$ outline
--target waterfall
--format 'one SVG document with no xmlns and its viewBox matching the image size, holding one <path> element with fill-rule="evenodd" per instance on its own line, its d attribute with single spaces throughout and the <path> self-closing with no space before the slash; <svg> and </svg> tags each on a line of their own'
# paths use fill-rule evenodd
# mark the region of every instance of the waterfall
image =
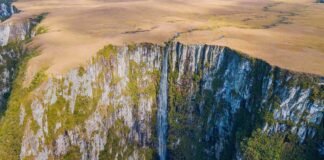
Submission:
<svg viewBox="0 0 324 160">
<path fill-rule="evenodd" d="M 157 115 L 158 129 L 158 140 L 159 144 L 158 148 L 159 156 L 160 160 L 165 160 L 166 158 L 167 153 L 166 153 L 167 133 L 167 107 L 168 85 L 168 54 L 167 50 L 164 54 L 164 57 L 162 67 L 162 72 L 160 82 L 160 86 L 158 98 L 158 111 Z"/>
</svg>

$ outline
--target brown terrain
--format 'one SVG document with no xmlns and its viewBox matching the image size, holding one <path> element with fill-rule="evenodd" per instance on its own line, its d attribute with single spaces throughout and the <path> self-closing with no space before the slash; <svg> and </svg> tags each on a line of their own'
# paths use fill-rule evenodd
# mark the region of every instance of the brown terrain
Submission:
<svg viewBox="0 0 324 160">
<path fill-rule="evenodd" d="M 48 32 L 34 38 L 32 43 L 41 47 L 41 54 L 30 61 L 28 67 L 29 78 L 42 68 L 48 68 L 47 73 L 53 75 L 62 75 L 72 68 L 78 67 L 87 63 L 96 52 L 105 45 L 109 44 L 120 45 L 132 43 L 147 42 L 162 44 L 178 33 L 179 33 L 178 41 L 188 44 L 203 44 L 224 45 L 243 52 L 253 57 L 262 59 L 274 65 L 296 71 L 324 75 L 324 4 L 313 3 L 316 0 L 19 0 L 15 4 L 22 12 L 13 16 L 9 21 L 17 20 L 43 13 L 49 13 L 45 19 L 40 25 L 48 28 Z"/>
</svg>

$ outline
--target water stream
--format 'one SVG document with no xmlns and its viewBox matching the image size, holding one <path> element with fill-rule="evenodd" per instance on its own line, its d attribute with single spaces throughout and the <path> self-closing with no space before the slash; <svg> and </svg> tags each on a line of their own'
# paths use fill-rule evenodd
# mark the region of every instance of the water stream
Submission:
<svg viewBox="0 0 324 160">
<path fill-rule="evenodd" d="M 168 82 L 168 54 L 167 50 L 164 54 L 164 58 L 163 60 L 161 77 L 160 82 L 160 86 L 158 98 L 158 111 L 157 115 L 158 129 L 158 140 L 159 144 L 158 148 L 159 156 L 160 160 L 164 160 L 166 159 L 167 151 L 166 152 L 167 135 L 167 110 Z"/>
</svg>

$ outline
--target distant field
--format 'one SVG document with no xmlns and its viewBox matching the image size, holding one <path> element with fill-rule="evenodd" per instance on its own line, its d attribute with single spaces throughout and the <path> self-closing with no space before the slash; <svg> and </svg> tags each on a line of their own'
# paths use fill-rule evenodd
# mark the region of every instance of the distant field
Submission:
<svg viewBox="0 0 324 160">
<path fill-rule="evenodd" d="M 311 0 L 210 0 L 125 0 L 121 1 L 115 0 L 72 0 L 68 1 L 56 0 L 20 0 L 14 4 L 23 11 L 13 17 L 12 21 L 20 19 L 45 12 L 49 13 L 41 25 L 49 31 L 35 38 L 33 44 L 41 46 L 42 54 L 30 60 L 27 76 L 32 77 L 39 69 L 48 68 L 47 73 L 55 75 L 60 75 L 72 68 L 83 65 L 101 48 L 107 44 L 123 45 L 129 43 L 149 42 L 162 44 L 177 33 L 181 33 L 177 40 L 186 43 L 203 43 L 228 46 L 246 53 L 254 57 L 263 59 L 274 65 L 297 71 L 324 75 L 324 4 L 315 3 Z"/>
</svg>

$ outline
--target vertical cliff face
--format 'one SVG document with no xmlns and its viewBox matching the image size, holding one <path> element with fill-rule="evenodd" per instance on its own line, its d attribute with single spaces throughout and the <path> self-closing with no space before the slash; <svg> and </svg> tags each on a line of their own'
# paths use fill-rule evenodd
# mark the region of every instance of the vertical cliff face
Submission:
<svg viewBox="0 0 324 160">
<path fill-rule="evenodd" d="M 20 60 L 25 56 L 26 50 L 24 46 L 28 39 L 32 38 L 35 34 L 34 28 L 42 19 L 43 15 L 23 21 L 15 22 L 4 22 L 0 24 L 0 80 L 1 78 L 0 85 L 0 114 L 4 111 L 7 100 L 9 97 L 12 85 L 13 79 L 14 81 L 16 71 L 18 67 Z"/>
<path fill-rule="evenodd" d="M 91 60 L 87 66 L 78 68 L 59 78 L 48 78 L 42 71 L 36 75 L 29 87 L 23 87 L 18 84 L 23 73 L 22 69 L 12 93 L 6 113 L 0 124 L 0 154 L 4 157 L 16 159 L 52 159 L 156 159 L 159 152 L 160 131 L 168 130 L 166 138 L 167 159 L 238 159 L 250 155 L 249 151 L 257 135 L 274 135 L 283 136 L 283 145 L 292 144 L 291 136 L 295 136 L 296 143 L 292 146 L 303 146 L 311 143 L 310 151 L 318 156 L 323 140 L 323 122 L 324 100 L 322 81 L 320 77 L 291 72 L 270 65 L 263 61 L 251 58 L 225 47 L 202 45 L 184 45 L 180 43 L 171 42 L 164 46 L 149 44 L 144 44 L 115 47 L 110 45 L 99 51 L 97 56 Z M 164 118 L 158 118 L 158 110 L 167 107 L 167 127 Z M 163 119 L 163 125 L 158 125 L 158 119 Z M 167 92 L 162 97 L 162 91 Z M 167 81 L 161 80 L 165 77 Z"/>
<path fill-rule="evenodd" d="M 0 21 L 3 21 L 10 17 L 12 15 L 18 12 L 18 9 L 10 3 L 12 3 L 12 1 L 10 0 L 0 0 Z"/>
<path fill-rule="evenodd" d="M 37 159 L 60 158 L 83 159 L 108 159 L 152 159 L 154 146 L 153 145 L 156 115 L 157 105 L 156 101 L 159 78 L 159 73 L 161 62 L 161 47 L 153 45 L 148 45 L 144 44 L 139 46 L 131 46 L 123 48 L 117 48 L 109 45 L 99 52 L 98 57 L 94 58 L 89 65 L 72 71 L 67 75 L 59 79 L 49 79 L 46 83 L 31 94 L 26 103 L 21 104 L 21 115 L 20 119 L 21 125 L 25 128 L 21 146 L 20 158 L 36 157 Z"/>
<path fill-rule="evenodd" d="M 11 42 L 13 43 L 9 44 L 4 47 L 0 47 L 0 80 L 1 78 L 0 85 L 0 108 L 1 112 L 3 112 L 5 108 L 6 102 L 9 97 L 11 88 L 11 84 L 14 78 L 15 71 L 18 66 L 19 61 L 22 56 L 23 56 L 24 52 L 20 42 Z"/>
<path fill-rule="evenodd" d="M 322 124 L 324 105 L 323 88 L 320 77 L 295 73 L 273 67 L 263 61 L 250 58 L 236 52 L 228 48 L 223 48 L 212 46 L 197 45 L 191 46 L 186 46 L 179 44 L 174 44 L 174 51 L 170 60 L 171 64 L 169 81 L 170 87 L 169 95 L 170 97 L 170 105 L 169 120 L 170 124 L 169 139 L 170 158 L 175 159 L 195 159 L 199 158 L 206 159 L 231 159 L 241 157 L 240 152 L 240 146 L 243 139 L 251 136 L 251 133 L 259 128 L 262 129 L 264 134 L 270 134 L 278 133 L 286 135 L 297 135 L 299 143 L 305 143 L 306 139 L 317 139 L 316 143 L 319 145 L 323 139 L 322 133 L 323 128 Z"/>
<path fill-rule="evenodd" d="M 5 46 L 9 43 L 15 41 L 20 41 L 24 40 L 33 36 L 32 29 L 42 18 L 42 16 L 40 16 L 35 19 L 31 19 L 17 22 L 5 22 L 1 23 L 0 28 L 0 46 Z"/>
</svg>

